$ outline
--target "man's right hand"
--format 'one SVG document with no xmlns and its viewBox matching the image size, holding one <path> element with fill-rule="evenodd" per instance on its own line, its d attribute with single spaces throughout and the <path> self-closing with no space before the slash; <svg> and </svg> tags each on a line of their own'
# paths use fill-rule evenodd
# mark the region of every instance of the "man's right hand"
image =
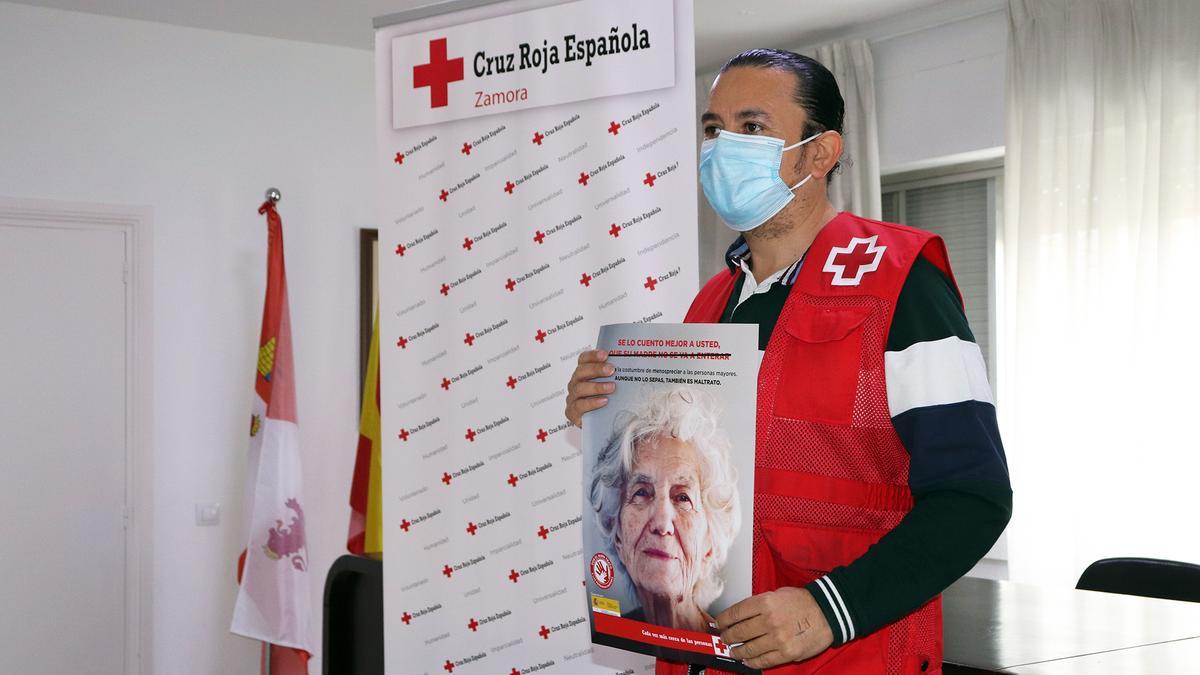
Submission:
<svg viewBox="0 0 1200 675">
<path fill-rule="evenodd" d="M 611 382 L 600 383 L 590 381 L 596 378 L 609 376 L 614 373 L 614 367 L 606 363 L 608 351 L 600 350 L 583 351 L 579 356 L 577 366 L 569 382 L 565 415 L 573 425 L 582 427 L 582 414 L 600 408 L 608 402 L 607 395 L 614 391 L 615 385 Z"/>
</svg>

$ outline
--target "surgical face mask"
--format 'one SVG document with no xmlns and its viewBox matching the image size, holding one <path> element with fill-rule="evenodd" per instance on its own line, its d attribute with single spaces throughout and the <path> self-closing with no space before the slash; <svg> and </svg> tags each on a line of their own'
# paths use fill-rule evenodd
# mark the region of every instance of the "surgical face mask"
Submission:
<svg viewBox="0 0 1200 675">
<path fill-rule="evenodd" d="M 714 138 L 702 142 L 699 167 L 700 179 L 707 201 L 730 228 L 744 233 L 761 225 L 783 209 L 795 196 L 794 191 L 812 178 L 812 173 L 790 188 L 779 176 L 783 152 L 802 146 L 826 132 L 820 132 L 786 148 L 781 138 L 741 134 L 723 130 Z"/>
</svg>

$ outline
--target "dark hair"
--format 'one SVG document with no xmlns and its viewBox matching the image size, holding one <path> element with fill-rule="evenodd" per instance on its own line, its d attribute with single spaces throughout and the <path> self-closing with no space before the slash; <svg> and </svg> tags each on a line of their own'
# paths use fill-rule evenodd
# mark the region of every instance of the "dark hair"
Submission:
<svg viewBox="0 0 1200 675">
<path fill-rule="evenodd" d="M 792 73 L 796 79 L 792 100 L 806 112 L 807 121 L 800 138 L 806 138 L 816 133 L 827 131 L 842 133 L 845 105 L 836 80 L 830 71 L 819 62 L 809 57 L 786 50 L 763 48 L 756 48 L 739 53 L 722 66 L 720 73 L 736 67 L 745 67 L 780 70 Z M 829 178 L 840 169 L 840 160 L 830 171 Z"/>
</svg>

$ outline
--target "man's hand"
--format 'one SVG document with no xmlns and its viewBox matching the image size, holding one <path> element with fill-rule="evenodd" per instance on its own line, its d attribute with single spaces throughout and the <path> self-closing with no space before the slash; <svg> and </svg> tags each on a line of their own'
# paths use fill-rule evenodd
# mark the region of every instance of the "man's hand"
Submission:
<svg viewBox="0 0 1200 675">
<path fill-rule="evenodd" d="M 730 644 L 743 643 L 730 650 L 733 657 L 743 660 L 750 667 L 761 670 L 787 663 L 812 658 L 827 649 L 833 643 L 833 634 L 819 606 L 807 589 L 793 587 L 784 587 L 777 590 L 755 595 L 733 605 L 716 617 L 723 641 Z"/>
<path fill-rule="evenodd" d="M 615 388 L 614 382 L 598 383 L 589 381 L 595 378 L 613 375 L 614 368 L 605 362 L 608 356 L 608 352 L 601 350 L 583 351 L 579 356 L 577 366 L 569 382 L 565 416 L 573 425 L 582 427 L 582 415 L 605 405 L 608 401 L 606 395 L 613 392 Z"/>
</svg>

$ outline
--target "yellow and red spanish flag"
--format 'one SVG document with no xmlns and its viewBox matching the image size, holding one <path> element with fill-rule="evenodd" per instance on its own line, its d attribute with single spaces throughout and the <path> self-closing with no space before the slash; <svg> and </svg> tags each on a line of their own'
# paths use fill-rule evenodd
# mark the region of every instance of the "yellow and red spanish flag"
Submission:
<svg viewBox="0 0 1200 675">
<path fill-rule="evenodd" d="M 383 546 L 381 494 L 381 466 L 380 461 L 381 439 L 379 376 L 379 317 L 376 309 L 363 392 L 360 419 L 360 431 L 350 496 L 351 516 L 347 544 L 350 553 L 378 559 L 382 557 Z"/>
<path fill-rule="evenodd" d="M 309 551 L 307 547 L 291 335 L 281 221 L 272 202 L 264 202 L 258 212 L 267 216 L 268 232 L 267 285 L 259 347 L 246 481 L 247 544 L 238 562 L 239 589 L 234 609 L 231 632 L 265 642 L 262 672 L 268 675 L 307 673 L 307 661 L 311 653 L 310 618 Z"/>
</svg>

